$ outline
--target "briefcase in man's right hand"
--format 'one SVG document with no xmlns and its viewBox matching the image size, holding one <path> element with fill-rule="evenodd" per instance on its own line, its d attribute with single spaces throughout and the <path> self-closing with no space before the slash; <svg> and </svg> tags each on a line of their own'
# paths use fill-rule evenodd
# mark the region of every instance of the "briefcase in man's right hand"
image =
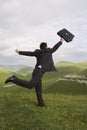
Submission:
<svg viewBox="0 0 87 130">
<path fill-rule="evenodd" d="M 63 29 L 56 33 L 61 37 L 67 42 L 69 42 L 73 40 L 74 36 L 73 34 L 64 28 L 65 29 Z"/>
</svg>

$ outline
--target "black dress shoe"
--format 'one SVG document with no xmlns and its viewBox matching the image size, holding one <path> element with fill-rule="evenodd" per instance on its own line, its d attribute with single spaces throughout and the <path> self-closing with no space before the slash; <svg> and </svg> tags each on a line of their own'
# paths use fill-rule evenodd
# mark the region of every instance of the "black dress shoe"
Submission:
<svg viewBox="0 0 87 130">
<path fill-rule="evenodd" d="M 14 75 L 10 77 L 4 82 L 7 83 L 12 82 L 15 76 L 16 75 Z"/>
<path fill-rule="evenodd" d="M 37 104 L 37 106 L 41 107 L 45 107 L 45 105 L 43 104 Z"/>
</svg>

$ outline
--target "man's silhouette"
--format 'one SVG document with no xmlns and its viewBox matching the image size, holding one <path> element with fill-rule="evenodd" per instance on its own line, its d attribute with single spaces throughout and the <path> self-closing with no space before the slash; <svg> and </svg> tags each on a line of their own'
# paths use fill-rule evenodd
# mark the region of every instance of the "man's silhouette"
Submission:
<svg viewBox="0 0 87 130">
<path fill-rule="evenodd" d="M 47 48 L 47 43 L 43 42 L 40 45 L 40 49 L 36 49 L 36 50 L 32 52 L 30 51 L 20 51 L 17 49 L 15 50 L 17 54 L 18 53 L 20 55 L 31 56 L 35 56 L 37 60 L 37 62 L 34 70 L 33 71 L 31 80 L 29 81 L 24 80 L 20 79 L 14 75 L 13 76 L 8 78 L 5 82 L 6 83 L 7 83 L 11 82 L 15 84 L 26 88 L 31 89 L 34 87 L 35 87 L 37 98 L 38 102 L 38 106 L 43 106 L 45 105 L 42 97 L 42 80 L 41 82 L 42 77 L 45 72 L 54 71 L 56 71 L 56 68 L 55 68 L 53 60 L 52 55 L 60 46 L 61 44 L 62 46 L 63 38 L 60 38 L 60 40 L 56 45 L 51 48 Z"/>
</svg>

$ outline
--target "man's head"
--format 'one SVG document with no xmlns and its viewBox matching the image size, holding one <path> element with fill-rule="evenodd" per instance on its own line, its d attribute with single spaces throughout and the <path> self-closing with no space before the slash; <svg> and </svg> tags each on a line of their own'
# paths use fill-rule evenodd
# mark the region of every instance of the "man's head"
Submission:
<svg viewBox="0 0 87 130">
<path fill-rule="evenodd" d="M 40 45 L 40 48 L 41 50 L 47 48 L 47 43 L 46 42 L 42 42 Z"/>
</svg>

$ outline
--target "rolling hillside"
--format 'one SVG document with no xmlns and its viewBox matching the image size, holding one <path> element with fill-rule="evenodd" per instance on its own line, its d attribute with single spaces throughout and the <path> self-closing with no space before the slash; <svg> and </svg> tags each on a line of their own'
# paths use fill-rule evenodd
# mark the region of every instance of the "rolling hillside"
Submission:
<svg viewBox="0 0 87 130">
<path fill-rule="evenodd" d="M 86 62 L 82 63 L 79 63 L 75 64 L 77 63 L 65 62 L 58 62 L 60 63 L 56 64 L 57 71 L 58 71 L 57 73 L 53 72 L 45 74 L 44 78 L 43 76 L 44 91 L 48 93 L 48 92 L 55 93 L 64 93 L 69 94 L 67 93 L 76 94 L 74 93 L 80 94 L 84 93 L 83 90 L 84 92 L 84 88 L 85 90 L 85 94 L 87 94 L 87 68 L 86 64 L 87 64 Z M 74 89 L 75 91 L 75 92 L 73 91 Z"/>
<path fill-rule="evenodd" d="M 33 69 L 34 68 L 24 65 L 19 65 L 21 64 L 15 66 L 13 65 L 5 66 L 5 68 L 6 68 L 10 71 L 15 73 L 25 75 L 29 74 L 29 71 L 30 73 Z"/>
<path fill-rule="evenodd" d="M 8 79 L 6 78 L 14 74 L 21 76 L 19 77 L 25 76 L 30 74 L 28 73 L 31 73 L 33 69 L 32 67 L 28 67 L 24 65 L 19 65 L 15 66 L 0 66 L 0 87 L 3 83 L 4 84 L 5 79 Z"/>
<path fill-rule="evenodd" d="M 4 83 L 4 80 L 9 76 L 12 74 L 8 69 L 4 67 L 0 67 L 0 85 L 1 87 Z"/>
<path fill-rule="evenodd" d="M 81 83 L 77 81 L 84 81 L 84 79 L 87 83 L 87 62 L 83 63 L 75 63 L 65 62 L 61 62 L 57 64 L 56 63 L 56 67 L 58 71 L 59 72 L 50 72 L 45 74 L 43 78 L 43 96 L 46 106 L 47 107 L 37 107 L 37 101 L 35 91 L 34 89 L 29 90 L 22 87 L 22 88 L 15 85 L 8 87 L 4 87 L 4 80 L 9 76 L 15 73 L 18 77 L 26 79 L 30 79 L 31 75 L 31 72 L 27 70 L 29 69 L 23 67 L 23 69 L 21 68 L 15 70 L 17 71 L 13 71 L 4 67 L 0 67 L 0 77 L 1 75 L 0 82 L 0 130 L 86 130 L 87 128 L 87 84 L 83 82 Z M 22 75 L 24 73 L 27 75 Z"/>
<path fill-rule="evenodd" d="M 43 84 L 47 84 L 45 83 L 49 81 L 50 83 L 48 84 L 50 84 L 55 81 L 59 79 L 57 78 L 63 77 L 70 74 L 85 75 L 86 77 L 87 73 L 87 62 L 81 63 L 76 63 L 68 62 L 62 61 L 64 62 L 60 62 L 55 65 L 57 69 L 57 72 L 50 72 L 45 74 L 43 78 Z M 33 68 L 21 65 L 20 64 L 20 68 L 18 64 L 18 66 L 11 66 L 10 68 L 4 67 L 0 67 L 0 75 L 2 75 L 0 79 L 0 83 L 2 83 L 6 78 L 7 77 L 13 74 L 16 74 L 25 78 L 26 77 L 31 77 L 31 73 L 33 69 Z"/>
<path fill-rule="evenodd" d="M 60 62 L 55 65 L 57 70 L 56 74 L 55 72 L 50 72 L 45 74 L 44 79 L 46 80 L 50 80 L 55 79 L 55 80 L 61 77 L 65 76 L 69 74 L 74 74 L 83 75 L 81 74 L 85 75 L 84 74 L 86 75 L 87 71 L 87 66 L 85 65 L 83 65 L 87 63 L 86 62 L 84 64 L 76 63 L 66 62 Z"/>
<path fill-rule="evenodd" d="M 24 67 L 15 72 L 18 74 L 24 75 L 26 75 L 24 76 L 29 75 L 29 72 L 30 74 L 33 70 L 33 68 L 31 67 Z"/>
</svg>

